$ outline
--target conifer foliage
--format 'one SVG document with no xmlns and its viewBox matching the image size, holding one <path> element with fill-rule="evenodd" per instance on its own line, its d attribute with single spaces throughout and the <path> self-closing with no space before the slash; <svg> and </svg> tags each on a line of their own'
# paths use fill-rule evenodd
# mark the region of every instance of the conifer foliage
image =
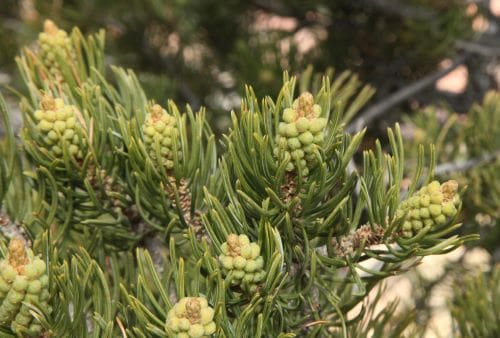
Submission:
<svg viewBox="0 0 500 338">
<path fill-rule="evenodd" d="M 0 249 L 2 272 L 0 283 L 0 330 L 2 336 L 85 337 L 324 337 L 329 336 L 358 337 L 362 328 L 374 329 L 378 337 L 397 336 L 409 322 L 409 317 L 392 326 L 392 310 L 386 312 L 383 322 L 374 325 L 373 303 L 365 302 L 368 292 L 381 281 L 415 265 L 424 256 L 446 253 L 474 237 L 452 235 L 461 206 L 460 189 L 456 181 L 433 182 L 433 150 L 431 146 L 429 170 L 424 168 L 422 150 L 409 187 L 403 189 L 404 159 L 402 136 L 398 125 L 388 130 L 389 148 L 384 150 L 378 141 L 373 150 L 358 151 L 365 131 L 352 135 L 345 131 L 345 124 L 374 93 L 368 86 L 357 91 L 346 74 L 332 79 L 325 76 L 319 86 L 283 74 L 283 86 L 277 97 L 258 98 L 248 85 L 239 112 L 231 112 L 232 127 L 219 141 L 206 121 L 204 109 L 194 113 L 189 106 L 179 109 L 174 102 L 156 103 L 148 100 L 132 71 L 116 67 L 104 68 L 103 32 L 84 38 L 77 28 L 69 35 L 48 21 L 35 50 L 25 49 L 16 59 L 28 93 L 20 98 L 24 124 L 19 141 L 11 132 L 1 145 L 0 172 L 1 222 L 17 231 L 1 236 Z M 355 160 L 363 162 L 359 170 L 351 170 L 349 164 Z M 2 118 L 8 125 L 8 113 L 2 101 Z"/>
</svg>

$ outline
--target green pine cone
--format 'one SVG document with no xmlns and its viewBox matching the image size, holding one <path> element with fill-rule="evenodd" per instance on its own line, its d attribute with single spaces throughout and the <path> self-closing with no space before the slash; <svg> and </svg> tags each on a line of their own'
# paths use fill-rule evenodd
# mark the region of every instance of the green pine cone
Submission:
<svg viewBox="0 0 500 338">
<path fill-rule="evenodd" d="M 142 128 L 145 145 L 148 153 L 152 159 L 157 160 L 158 150 L 162 161 L 160 162 L 168 169 L 172 169 L 174 165 L 174 156 L 176 152 L 179 159 L 180 159 L 182 155 L 180 148 L 179 131 L 175 117 L 167 113 L 167 111 L 157 104 L 156 104 L 151 107 L 150 112 L 146 117 L 145 123 Z"/>
<path fill-rule="evenodd" d="M 239 285 L 245 290 L 251 292 L 255 291 L 259 283 L 263 281 L 265 274 L 263 267 L 264 263 L 263 258 L 260 254 L 260 248 L 258 244 L 250 242 L 249 238 L 245 235 L 230 234 L 227 238 L 226 242 L 222 244 L 221 248 L 222 254 L 218 257 L 226 275 L 232 270 L 233 274 L 232 284 Z"/>
<path fill-rule="evenodd" d="M 291 159 L 286 168 L 286 170 L 291 172 L 297 170 L 298 165 L 303 176 L 307 176 L 316 159 L 314 155 L 315 149 L 322 146 L 323 143 L 324 131 L 327 125 L 327 119 L 321 117 L 321 107 L 314 103 L 314 99 L 312 94 L 305 92 L 298 97 L 294 102 L 291 108 L 286 108 L 283 112 L 283 121 L 278 124 L 278 134 L 274 151 L 275 156 L 284 159 Z"/>
<path fill-rule="evenodd" d="M 34 112 L 34 116 L 37 123 L 36 127 L 42 136 L 42 138 L 40 146 L 46 148 L 55 158 L 63 158 L 64 148 L 67 147 L 69 155 L 79 159 L 83 159 L 86 149 L 86 140 L 82 137 L 83 131 L 82 127 L 77 118 L 78 111 L 75 106 L 65 104 L 62 99 L 54 98 L 50 95 L 46 95 L 41 99 L 40 109 Z"/>
<path fill-rule="evenodd" d="M 206 298 L 202 297 L 184 297 L 177 302 L 167 315 L 166 328 L 173 332 L 174 332 L 176 338 L 186 338 L 209 337 L 216 332 L 216 325 L 213 319 L 214 317 L 214 312 L 213 308 L 209 307 Z"/>
<path fill-rule="evenodd" d="M 52 20 L 45 20 L 44 25 L 44 31 L 39 34 L 38 42 L 39 46 L 39 55 L 42 62 L 50 72 L 54 76 L 60 75 L 60 67 L 58 63 L 58 57 L 62 57 L 67 62 L 71 60 L 76 60 L 75 50 L 74 49 L 71 40 L 66 32 L 58 28 Z"/>
<path fill-rule="evenodd" d="M 50 309 L 47 302 L 49 297 L 48 284 L 48 277 L 46 273 L 45 263 L 39 258 L 34 256 L 31 250 L 26 248 L 23 241 L 18 239 L 12 239 L 9 245 L 9 250 L 6 258 L 0 261 L 0 325 L 10 326 L 12 331 L 22 336 L 27 336 L 31 337 L 40 335 L 42 329 L 41 325 L 36 322 L 34 317 L 30 314 L 29 309 L 23 302 L 32 304 L 44 309 Z"/>
<path fill-rule="evenodd" d="M 400 205 L 396 213 L 401 218 L 405 213 L 407 216 L 403 224 L 403 235 L 406 237 L 414 237 L 423 227 L 435 227 L 445 224 L 457 214 L 457 209 L 461 201 L 458 192 L 458 183 L 454 180 L 450 180 L 441 184 L 437 180 L 423 187 L 416 193 Z"/>
</svg>

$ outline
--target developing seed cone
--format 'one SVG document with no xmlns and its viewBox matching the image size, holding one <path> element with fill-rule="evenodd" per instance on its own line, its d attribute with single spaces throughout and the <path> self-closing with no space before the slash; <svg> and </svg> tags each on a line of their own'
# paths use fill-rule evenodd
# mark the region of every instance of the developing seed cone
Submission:
<svg viewBox="0 0 500 338">
<path fill-rule="evenodd" d="M 46 273 L 45 263 L 39 258 L 34 256 L 31 250 L 25 247 L 24 242 L 18 239 L 12 239 L 9 245 L 9 250 L 6 258 L 0 261 L 0 325 L 10 326 L 13 332 L 23 337 L 37 337 L 42 330 L 41 325 L 36 322 L 34 317 L 30 314 L 28 306 L 22 302 L 38 306 L 46 310 L 50 308 L 47 302 L 49 297 L 48 284 L 48 277 Z"/>
<path fill-rule="evenodd" d="M 81 160 L 86 152 L 86 143 L 83 137 L 83 130 L 77 118 L 78 111 L 76 107 L 72 105 L 65 104 L 63 100 L 58 98 L 54 98 L 50 95 L 46 95 L 41 99 L 40 109 L 34 112 L 34 116 L 37 123 L 36 126 L 42 137 L 39 146 L 46 148 L 55 158 L 61 158 L 64 152 L 64 148 L 67 147 L 69 155 Z"/>
<path fill-rule="evenodd" d="M 260 254 L 260 248 L 258 244 L 250 242 L 249 238 L 245 235 L 230 234 L 227 238 L 226 242 L 222 244 L 221 249 L 222 253 L 219 257 L 219 260 L 226 274 L 232 271 L 233 275 L 232 284 L 241 286 L 246 291 L 251 292 L 255 291 L 258 285 L 265 278 L 265 272 L 263 269 L 263 258 Z"/>
<path fill-rule="evenodd" d="M 145 146 L 148 153 L 152 159 L 158 161 L 168 169 L 172 169 L 174 165 L 174 158 L 175 152 L 180 159 L 183 154 L 179 151 L 180 147 L 179 133 L 177 123 L 175 117 L 167 113 L 167 111 L 157 104 L 156 104 L 151 107 L 150 112 L 146 117 L 145 123 L 142 128 Z M 160 156 L 158 158 L 158 150 Z"/>
<path fill-rule="evenodd" d="M 59 58 L 68 62 L 76 60 L 75 52 L 73 46 L 69 37 L 65 31 L 58 28 L 53 21 L 47 19 L 44 23 L 44 31 L 39 34 L 38 42 L 39 48 L 39 55 L 42 62 L 53 75 L 56 76 L 60 75 L 60 65 L 57 63 Z"/>
<path fill-rule="evenodd" d="M 214 317 L 214 312 L 213 308 L 209 307 L 206 298 L 202 297 L 184 297 L 177 302 L 167 315 L 166 327 L 175 333 L 174 338 L 188 338 L 209 337 L 215 333 L 216 325 L 213 319 Z"/>
<path fill-rule="evenodd" d="M 299 170 L 303 176 L 307 176 L 315 161 L 314 151 L 323 144 L 324 131 L 327 125 L 327 120 L 321 116 L 321 107 L 314 103 L 314 98 L 311 93 L 305 92 L 292 104 L 292 107 L 284 109 L 282 117 L 283 121 L 279 123 L 278 130 L 278 135 L 276 141 L 277 146 L 274 150 L 274 154 L 278 157 L 284 159 L 291 159 L 285 170 L 291 172 Z"/>
<path fill-rule="evenodd" d="M 443 225 L 450 221 L 457 213 L 457 209 L 461 200 L 458 194 L 458 183 L 454 180 L 450 180 L 441 184 L 437 181 L 432 182 L 426 186 L 422 187 L 418 192 L 402 203 L 397 211 L 397 216 L 402 217 L 405 213 L 407 216 L 403 225 L 403 235 L 406 237 L 413 237 L 424 227 L 435 227 Z"/>
</svg>

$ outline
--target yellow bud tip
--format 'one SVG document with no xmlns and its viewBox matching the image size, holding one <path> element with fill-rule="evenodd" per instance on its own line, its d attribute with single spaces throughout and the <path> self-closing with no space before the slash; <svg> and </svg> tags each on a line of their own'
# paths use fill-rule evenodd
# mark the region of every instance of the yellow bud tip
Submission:
<svg viewBox="0 0 500 338">
<path fill-rule="evenodd" d="M 313 114 L 314 98 L 312 94 L 308 92 L 304 92 L 299 96 L 298 101 L 298 115 L 301 116 L 312 116 Z"/>
<path fill-rule="evenodd" d="M 55 23 L 52 20 L 48 19 L 44 21 L 44 26 L 43 24 L 44 31 L 46 34 L 53 35 L 57 34 L 57 33 L 59 29 Z"/>
<path fill-rule="evenodd" d="M 19 274 L 22 274 L 24 270 L 24 266 L 29 263 L 25 248 L 25 244 L 24 241 L 18 238 L 14 238 L 10 241 L 8 250 L 9 252 L 9 264 L 16 269 Z"/>
<path fill-rule="evenodd" d="M 191 324 L 195 324 L 200 323 L 201 319 L 201 305 L 197 298 L 191 298 L 187 301 L 186 306 L 186 316 L 188 320 L 189 320 Z"/>
<path fill-rule="evenodd" d="M 155 104 L 150 108 L 151 118 L 152 118 L 154 122 L 158 121 L 161 117 L 163 113 L 163 109 L 159 104 Z"/>
<path fill-rule="evenodd" d="M 41 102 L 41 108 L 46 111 L 51 110 L 55 110 L 56 106 L 55 99 L 50 95 L 47 94 L 43 96 Z"/>
<path fill-rule="evenodd" d="M 458 182 L 454 180 L 450 180 L 442 184 L 441 189 L 443 196 L 444 201 L 448 201 L 452 199 L 457 194 L 458 190 Z"/>
<path fill-rule="evenodd" d="M 229 251 L 229 255 L 233 257 L 238 256 L 240 253 L 241 249 L 239 243 L 239 236 L 235 234 L 230 234 L 227 238 L 227 243 Z"/>
</svg>

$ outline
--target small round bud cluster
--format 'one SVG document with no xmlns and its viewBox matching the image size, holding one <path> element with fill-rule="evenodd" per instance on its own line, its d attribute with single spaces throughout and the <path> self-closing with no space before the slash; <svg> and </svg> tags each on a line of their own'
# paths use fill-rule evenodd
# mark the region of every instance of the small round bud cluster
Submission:
<svg viewBox="0 0 500 338">
<path fill-rule="evenodd" d="M 161 163 L 168 169 L 172 169 L 174 165 L 174 153 L 177 152 L 179 159 L 182 154 L 180 151 L 179 133 L 175 117 L 167 113 L 167 111 L 157 104 L 156 104 L 151 107 L 150 112 L 146 117 L 142 130 L 143 131 L 146 148 L 151 158 L 155 160 L 157 159 L 158 149 L 162 158 L 161 159 Z"/>
<path fill-rule="evenodd" d="M 47 302 L 49 297 L 48 284 L 48 279 L 45 263 L 39 258 L 33 256 L 31 249 L 26 249 L 23 241 L 18 239 L 12 239 L 9 245 L 9 250 L 6 258 L 0 261 L 0 325 L 10 326 L 12 331 L 23 336 L 38 336 L 42 330 L 41 326 L 30 313 L 29 306 L 22 303 L 32 304 L 44 309 L 50 309 Z"/>
<path fill-rule="evenodd" d="M 34 112 L 34 116 L 37 123 L 36 127 L 41 134 L 43 143 L 52 155 L 59 158 L 63 156 L 63 148 L 67 147 L 69 154 L 78 159 L 82 159 L 84 155 L 84 149 L 80 146 L 85 145 L 85 141 L 82 137 L 82 129 L 80 124 L 77 119 L 77 107 L 65 104 L 62 99 L 54 98 L 49 95 L 45 95 L 41 101 L 40 109 Z"/>
<path fill-rule="evenodd" d="M 298 165 L 303 176 L 308 176 L 311 165 L 315 162 L 314 149 L 322 145 L 324 136 L 324 132 L 328 119 L 321 117 L 321 108 L 318 104 L 314 104 L 314 99 L 311 93 L 305 92 L 298 97 L 294 102 L 291 108 L 284 109 L 282 118 L 284 122 L 280 122 L 278 127 L 277 146 L 274 150 L 275 156 L 291 160 L 287 165 L 286 170 L 290 172 L 296 170 Z"/>
<path fill-rule="evenodd" d="M 260 254 L 260 248 L 258 244 L 250 242 L 249 238 L 245 235 L 230 234 L 227 238 L 226 242 L 222 244 L 221 249 L 222 253 L 219 257 L 220 262 L 226 273 L 232 272 L 233 277 L 232 282 L 235 285 L 239 285 L 245 290 L 251 292 L 255 291 L 258 284 L 265 278 L 265 272 L 263 269 L 263 258 Z"/>
<path fill-rule="evenodd" d="M 401 217 L 405 214 L 408 214 L 403 224 L 403 235 L 406 237 L 411 237 L 415 235 L 424 227 L 444 225 L 453 217 L 457 214 L 457 209 L 460 203 L 460 197 L 458 194 L 458 183 L 454 180 L 450 180 L 442 184 L 437 181 L 434 181 L 423 187 L 416 193 L 408 199 L 402 202 L 396 213 L 396 217 Z"/>
<path fill-rule="evenodd" d="M 39 34 L 38 42 L 40 49 L 39 53 L 42 62 L 53 75 L 60 75 L 60 68 L 58 64 L 58 56 L 62 56 L 67 61 L 76 59 L 75 51 L 73 47 L 70 39 L 65 31 L 58 28 L 53 21 L 47 19 L 44 23 L 44 31 Z"/>
<path fill-rule="evenodd" d="M 209 307 L 206 298 L 202 297 L 184 297 L 177 302 L 167 315 L 166 327 L 175 333 L 175 338 L 185 338 L 208 337 L 215 333 L 216 329 L 216 325 L 213 319 L 214 317 L 214 312 L 213 308 Z"/>
</svg>

